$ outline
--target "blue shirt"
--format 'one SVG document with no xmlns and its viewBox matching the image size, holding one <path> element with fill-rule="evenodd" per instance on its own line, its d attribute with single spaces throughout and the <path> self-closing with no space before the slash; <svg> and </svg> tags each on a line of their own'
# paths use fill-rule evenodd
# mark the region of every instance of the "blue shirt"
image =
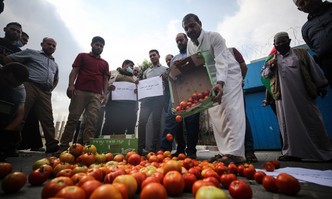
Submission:
<svg viewBox="0 0 332 199">
<path fill-rule="evenodd" d="M 29 73 L 29 80 L 39 84 L 45 85 L 51 87 L 49 88 L 53 88 L 53 85 L 54 81 L 59 79 L 59 75 L 58 66 L 53 57 L 49 57 L 42 51 L 35 50 L 29 49 L 27 49 L 7 56 L 11 58 L 15 61 L 17 61 L 26 65 L 28 69 Z"/>
</svg>

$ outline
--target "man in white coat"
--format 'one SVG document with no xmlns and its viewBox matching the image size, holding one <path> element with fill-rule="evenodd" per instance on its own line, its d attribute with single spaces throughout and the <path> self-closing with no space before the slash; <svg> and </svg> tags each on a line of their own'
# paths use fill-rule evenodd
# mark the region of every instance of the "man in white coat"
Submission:
<svg viewBox="0 0 332 199">
<path fill-rule="evenodd" d="M 228 49 L 225 43 L 225 39 L 218 33 L 205 31 L 202 28 L 202 23 L 196 14 L 187 14 L 182 21 L 182 25 L 186 33 L 191 40 L 192 41 L 188 41 L 187 50 L 187 55 L 189 56 L 201 51 L 204 58 L 210 72 L 214 85 L 213 89 L 216 93 L 214 101 L 219 103 L 219 105 L 213 107 L 208 110 L 212 122 L 214 134 L 218 149 L 220 153 L 209 161 L 218 161 L 227 164 L 231 162 L 239 164 L 244 162 L 245 119 L 244 106 L 242 87 L 242 78 L 239 64 Z"/>
</svg>

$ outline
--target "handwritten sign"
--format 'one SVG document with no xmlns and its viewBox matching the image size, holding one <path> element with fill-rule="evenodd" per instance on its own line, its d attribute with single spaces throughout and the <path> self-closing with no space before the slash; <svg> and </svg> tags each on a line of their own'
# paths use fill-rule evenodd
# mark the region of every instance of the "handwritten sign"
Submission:
<svg viewBox="0 0 332 199">
<path fill-rule="evenodd" d="M 162 78 L 159 76 L 151 78 L 150 78 L 139 81 L 138 88 L 138 98 L 139 100 L 147 97 L 152 97 L 159 96 L 163 95 L 163 89 Z"/>
<path fill-rule="evenodd" d="M 136 95 L 134 91 L 136 89 L 136 85 L 135 83 L 125 82 L 114 82 L 113 85 L 115 86 L 115 90 L 113 91 L 112 92 L 112 100 L 131 100 L 136 101 Z"/>
</svg>

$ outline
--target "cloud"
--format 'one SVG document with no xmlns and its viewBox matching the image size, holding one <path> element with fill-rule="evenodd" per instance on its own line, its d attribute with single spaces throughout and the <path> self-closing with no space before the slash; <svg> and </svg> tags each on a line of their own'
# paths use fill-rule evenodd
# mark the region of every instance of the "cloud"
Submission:
<svg viewBox="0 0 332 199">
<path fill-rule="evenodd" d="M 301 28 L 306 20 L 306 14 L 298 11 L 292 0 L 277 0 L 279 1 L 271 0 L 238 0 L 239 10 L 234 15 L 226 17 L 218 26 L 218 30 L 226 40 L 228 46 L 233 46 L 239 49 L 245 57 L 247 61 L 264 57 L 268 54 L 272 47 L 274 34 L 281 31 L 287 31 L 292 39 L 291 45 L 295 46 L 304 43 L 301 34 Z"/>
</svg>

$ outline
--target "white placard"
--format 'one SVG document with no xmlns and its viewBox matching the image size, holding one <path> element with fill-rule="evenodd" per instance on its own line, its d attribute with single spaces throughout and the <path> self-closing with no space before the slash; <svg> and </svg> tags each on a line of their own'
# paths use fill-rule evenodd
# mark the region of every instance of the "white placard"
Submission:
<svg viewBox="0 0 332 199">
<path fill-rule="evenodd" d="M 134 91 L 136 89 L 136 85 L 135 83 L 127 82 L 114 82 L 113 85 L 115 86 L 115 90 L 113 91 L 112 92 L 112 100 L 131 100 L 135 101 L 137 100 L 136 95 Z"/>
<path fill-rule="evenodd" d="M 142 80 L 139 81 L 138 88 L 138 100 L 148 97 L 152 97 L 159 96 L 163 95 L 163 89 L 162 78 L 159 76 L 155 77 Z"/>
</svg>

